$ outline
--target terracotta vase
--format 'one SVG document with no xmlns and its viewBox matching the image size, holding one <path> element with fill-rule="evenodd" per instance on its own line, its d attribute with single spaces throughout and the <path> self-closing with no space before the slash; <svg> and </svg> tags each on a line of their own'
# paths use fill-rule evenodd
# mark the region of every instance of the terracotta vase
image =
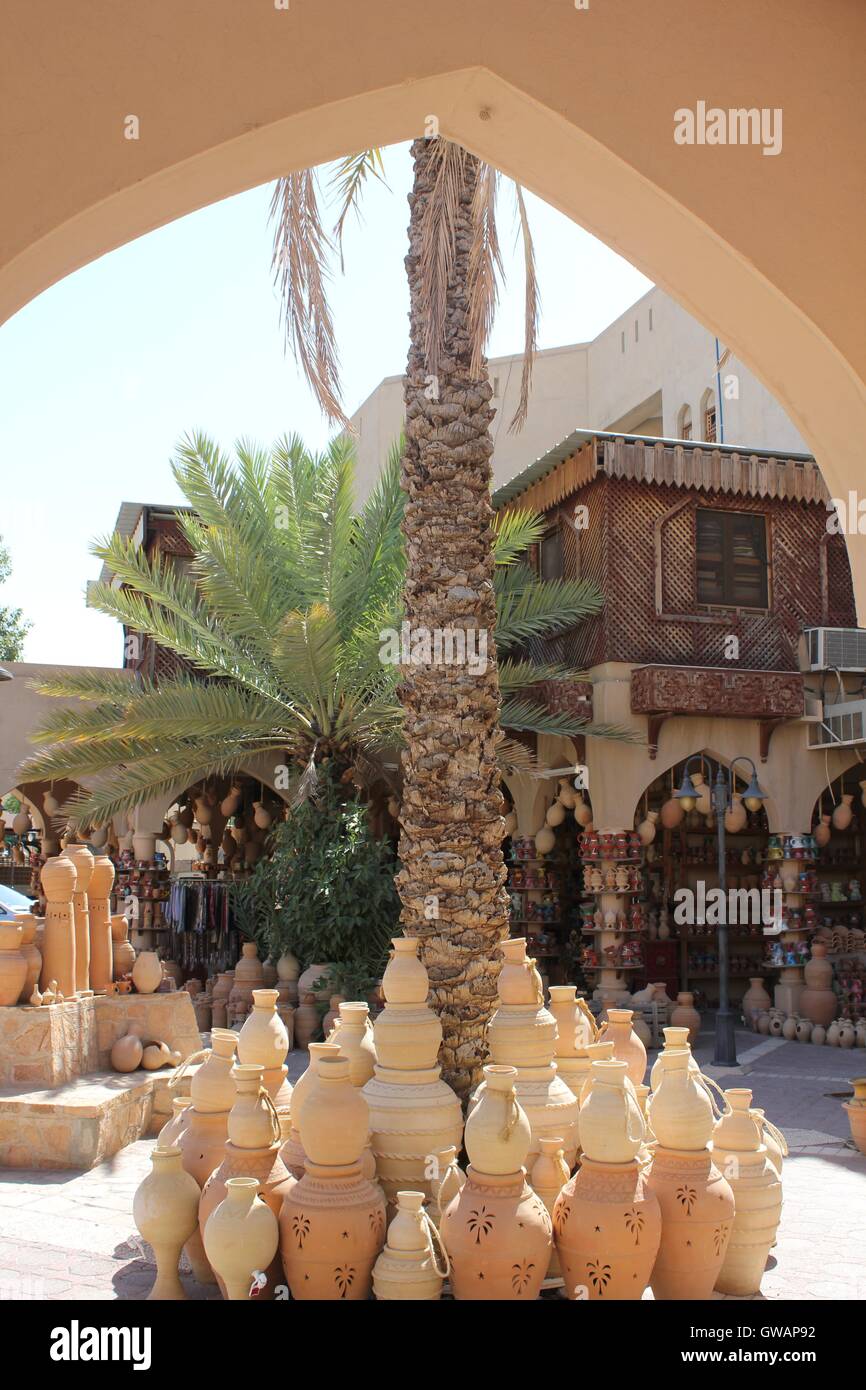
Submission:
<svg viewBox="0 0 866 1390">
<path fill-rule="evenodd" d="M 725 1258 L 735 1211 L 734 1196 L 729 1184 L 714 1165 L 708 1148 L 691 1151 L 671 1150 L 659 1144 L 655 1149 L 646 1188 L 659 1202 L 662 1221 L 661 1239 L 650 1279 L 650 1286 L 656 1299 L 694 1301 L 710 1299 Z"/>
<path fill-rule="evenodd" d="M 23 927 L 16 921 L 0 921 L 0 1006 L 11 1006 L 17 1004 L 25 984 L 28 972 L 28 962 L 22 951 Z"/>
<path fill-rule="evenodd" d="M 340 1049 L 340 1055 L 348 1059 L 350 1066 L 350 1080 L 355 1087 L 362 1087 L 372 1078 L 377 1058 L 373 1034 L 368 1027 L 369 1007 L 365 1002 L 342 1002 L 339 1007 L 340 1022 L 337 1039 Z"/>
<path fill-rule="evenodd" d="M 497 987 L 500 1003 L 510 1005 L 541 1005 L 543 1001 L 543 993 L 540 976 L 533 961 L 526 957 L 526 938 L 511 938 L 500 943 L 500 949 L 504 959 L 497 982 Z"/>
<path fill-rule="evenodd" d="M 540 1151 L 532 1167 L 529 1179 L 531 1188 L 542 1201 L 552 1219 L 556 1202 L 570 1175 L 560 1140 L 556 1138 L 544 1138 L 539 1141 Z M 555 1244 L 552 1248 L 545 1279 L 561 1281 L 562 1274 Z"/>
<path fill-rule="evenodd" d="M 853 800 L 853 794 L 847 794 L 842 795 L 832 814 L 832 825 L 836 830 L 843 831 L 849 827 L 853 818 L 852 804 Z"/>
<path fill-rule="evenodd" d="M 228 1180 L 238 1177 L 253 1178 L 257 1182 L 259 1195 L 278 1220 L 284 1198 L 293 1181 L 279 1155 L 279 1145 L 274 1143 L 261 1148 L 239 1148 L 229 1141 L 225 1144 L 221 1163 L 207 1180 L 202 1191 L 198 1214 L 200 1235 L 204 1240 L 204 1232 L 209 1218 L 226 1196 Z M 259 1281 L 256 1293 L 256 1298 L 269 1300 L 274 1298 L 277 1289 L 283 1282 L 282 1262 L 277 1251 L 264 1273 L 264 1282 Z M 228 1292 L 218 1272 L 217 1281 L 225 1297 Z"/>
<path fill-rule="evenodd" d="M 784 1020 L 782 1030 L 782 1037 L 791 1042 L 796 1037 L 797 1019 L 795 1016 L 789 1016 Z"/>
<path fill-rule="evenodd" d="M 189 1121 L 188 1110 L 192 1103 L 190 1096 L 173 1096 L 172 1101 L 172 1115 L 163 1126 L 159 1133 L 159 1144 L 166 1149 L 179 1144 L 180 1137 Z"/>
<path fill-rule="evenodd" d="M 152 1042 L 143 1047 L 141 1064 L 145 1070 L 154 1071 L 166 1066 L 176 1067 L 182 1060 L 180 1053 L 172 1050 L 163 1042 Z"/>
<path fill-rule="evenodd" d="M 761 1127 L 749 1109 L 753 1093 L 744 1087 L 725 1091 L 732 1111 L 716 1123 L 713 1139 L 713 1161 L 731 1187 L 735 1201 L 735 1215 L 724 1261 L 715 1285 L 716 1291 L 740 1297 L 758 1295 L 770 1248 L 774 1245 L 782 1207 L 782 1185 L 761 1138 Z"/>
<path fill-rule="evenodd" d="M 763 977 L 751 977 L 749 981 L 749 988 L 745 993 L 741 1002 L 743 1015 L 749 1025 L 756 1030 L 757 1018 L 761 1013 L 768 1010 L 772 1006 L 772 1001 L 764 986 Z"/>
<path fill-rule="evenodd" d="M 338 994 L 330 995 L 329 1004 L 329 1008 L 322 1021 L 322 1030 L 323 1036 L 327 1041 L 331 1032 L 339 1020 L 339 1007 L 342 1002 L 345 1002 L 345 996 Z"/>
<path fill-rule="evenodd" d="M 856 1031 L 853 1023 L 850 1020 L 844 1019 L 839 1023 L 838 1043 L 839 1047 L 846 1050 L 854 1047 L 856 1042 Z"/>
<path fill-rule="evenodd" d="M 42 961 L 41 953 L 35 943 L 37 928 L 41 924 L 36 917 L 29 913 L 20 913 L 16 919 L 22 930 L 20 949 L 26 963 L 26 976 L 18 999 L 18 1003 L 28 1003 L 38 982 Z"/>
<path fill-rule="evenodd" d="M 234 1103 L 236 1092 L 232 1072 L 238 1035 L 230 1030 L 214 1028 L 211 1034 L 211 1048 L 186 1059 L 186 1066 L 201 1057 L 205 1058 L 204 1064 L 198 1068 L 190 1083 L 190 1092 L 195 1109 L 199 1114 L 218 1113 L 227 1114 Z"/>
<path fill-rule="evenodd" d="M 290 1134 L 281 1151 L 282 1160 L 292 1175 L 299 1179 L 303 1176 L 305 1156 L 298 1126 L 298 1122 L 305 1100 L 317 1083 L 318 1077 L 317 1065 L 319 1057 L 340 1057 L 339 1043 L 310 1043 L 308 1066 L 294 1086 L 291 1097 L 291 1123 Z"/>
<path fill-rule="evenodd" d="M 315 995 L 310 992 L 304 995 L 301 1004 L 295 1009 L 294 1020 L 294 1037 L 296 1047 L 303 1050 L 308 1049 L 313 1038 L 315 1038 L 320 1029 L 319 1013 L 315 1005 Z"/>
<path fill-rule="evenodd" d="M 312 993 L 316 1002 L 326 1002 L 329 996 L 329 989 L 326 978 L 334 969 L 334 963 L 312 964 L 301 973 L 297 980 L 299 996 L 302 1000 L 307 993 Z"/>
<path fill-rule="evenodd" d="M 418 957 L 419 942 L 417 938 L 407 937 L 392 938 L 393 953 L 383 976 L 383 988 L 389 1001 L 393 1003 L 416 1004 L 426 1004 L 429 986 L 426 968 Z"/>
<path fill-rule="evenodd" d="M 452 1145 L 444 1148 L 432 1155 L 433 1175 L 431 1181 L 431 1197 L 428 1210 L 428 1214 L 438 1230 L 442 1216 L 449 1203 L 456 1197 L 466 1182 L 465 1174 L 458 1165 L 456 1148 Z"/>
<path fill-rule="evenodd" d="M 680 992 L 677 996 L 677 1005 L 671 1013 L 671 1023 L 676 1026 L 688 1027 L 690 1045 L 695 1043 L 701 1026 L 701 1017 L 698 1011 L 694 1008 L 693 995 L 689 992 Z"/>
<path fill-rule="evenodd" d="M 567 1164 L 574 1165 L 578 1145 L 578 1100 L 560 1075 L 554 1061 L 557 1027 L 555 1017 L 541 1004 L 501 1004 L 488 1024 L 487 1038 L 491 1063 L 499 1065 L 515 1065 L 518 1071 L 517 1097 L 530 1122 L 532 1137 L 528 1160 L 530 1167 L 539 1151 L 539 1138 L 563 1137 Z M 486 1086 L 483 1081 L 476 1090 L 470 1103 L 474 1106 Z"/>
<path fill-rule="evenodd" d="M 317 1081 L 304 1100 L 297 1120 L 305 1155 L 316 1165 L 349 1165 L 359 1160 L 365 1146 L 369 1129 L 369 1108 L 360 1090 L 351 1083 L 349 1060 L 341 1056 L 336 1058 L 327 1056 L 316 1059 Z"/>
<path fill-rule="evenodd" d="M 228 1111 L 209 1113 L 198 1112 L 194 1104 L 189 1107 L 187 1123 L 181 1134 L 179 1141 L 184 1169 L 195 1179 L 199 1187 L 203 1188 L 208 1179 L 222 1161 L 227 1135 Z M 206 1256 L 200 1231 L 196 1228 L 186 1243 L 185 1250 L 197 1282 L 211 1285 L 217 1281 Z"/>
<path fill-rule="evenodd" d="M 648 1187 L 645 1171 L 636 1159 L 622 1164 L 600 1163 L 584 1156 L 578 1171 L 564 1187 L 554 1207 L 553 1222 L 556 1245 L 567 1296 L 573 1300 L 640 1301 L 651 1275 L 661 1239 L 661 1211 L 657 1197 Z"/>
<path fill-rule="evenodd" d="M 88 890 L 94 865 L 94 857 L 86 845 L 73 843 L 66 846 L 61 855 L 74 864 L 76 871 L 76 882 L 73 894 L 75 945 L 75 992 L 89 988 L 90 940 L 88 901 Z"/>
<path fill-rule="evenodd" d="M 435 1066 L 442 1039 L 442 1027 L 437 1015 L 426 1005 L 393 1003 L 389 1000 L 386 1007 L 376 1018 L 373 1035 L 375 1058 L 382 1066 L 404 1070 Z"/>
<path fill-rule="evenodd" d="M 584 1156 L 599 1162 L 625 1164 L 638 1155 L 644 1143 L 645 1128 L 639 1104 L 633 1094 L 626 1088 L 627 1076 L 627 1063 L 617 1060 L 592 1062 L 592 1086 L 586 1102 L 580 1109 L 580 1140 Z"/>
<path fill-rule="evenodd" d="M 233 1177 L 226 1180 L 226 1196 L 210 1215 L 205 1226 L 203 1239 L 206 1256 L 225 1288 L 227 1298 L 232 1301 L 245 1301 L 250 1299 L 254 1276 L 272 1263 L 279 1244 L 279 1231 L 277 1218 L 269 1205 L 258 1196 L 258 1180 L 250 1177 Z"/>
<path fill-rule="evenodd" d="M 447 1259 L 435 1226 L 425 1211 L 423 1192 L 405 1192 L 398 1193 L 396 1213 L 387 1230 L 386 1242 L 373 1267 L 373 1288 L 376 1299 L 382 1301 L 436 1301 L 440 1296 L 444 1279 L 448 1272 Z"/>
<path fill-rule="evenodd" d="M 703 1149 L 712 1137 L 714 1123 L 713 1106 L 709 1093 L 689 1067 L 689 1055 L 681 1050 L 667 1055 L 658 1088 L 653 1091 L 648 1108 L 649 1123 L 660 1145 L 673 1150 L 697 1151 Z"/>
<path fill-rule="evenodd" d="M 576 985 L 550 986 L 550 1010 L 556 1021 L 556 1037 L 554 1045 L 557 1072 L 574 1095 L 579 1097 L 581 1087 L 589 1072 L 590 1061 L 586 1049 L 596 1036 L 594 1025 L 588 1019 L 576 997 Z"/>
<path fill-rule="evenodd" d="M 738 833 L 745 829 L 748 818 L 748 814 L 740 793 L 733 793 L 732 798 L 732 806 L 726 813 L 724 817 L 725 828 L 730 833 Z"/>
<path fill-rule="evenodd" d="M 648 846 L 655 840 L 657 829 L 657 822 L 659 818 L 659 812 L 653 811 L 649 811 L 644 819 L 638 826 L 637 831 L 640 841 L 643 846 Z"/>
<path fill-rule="evenodd" d="M 241 990 L 248 1005 L 252 1004 L 252 990 L 264 987 L 264 981 L 263 966 L 258 956 L 257 945 L 253 942 L 247 941 L 242 944 L 241 956 L 234 967 L 234 987 Z"/>
<path fill-rule="evenodd" d="M 811 946 L 811 957 L 804 967 L 805 988 L 801 991 L 799 1006 L 803 1014 L 814 1024 L 818 1024 L 825 1028 L 835 1019 L 838 1009 L 838 999 L 832 988 L 833 966 L 827 958 L 828 948 L 824 942 L 813 940 Z"/>
<path fill-rule="evenodd" d="M 377 1063 L 375 1074 L 362 1090 L 369 1107 L 371 1140 L 376 1162 L 377 1178 L 390 1204 L 394 1204 L 399 1190 L 423 1190 L 428 1199 L 432 1198 L 434 1177 L 429 1158 L 449 1146 L 460 1147 L 463 1133 L 463 1120 L 460 1102 L 451 1088 L 442 1080 L 439 1066 L 402 1070 L 384 1067 Z"/>
<path fill-rule="evenodd" d="M 601 1035 L 603 1040 L 613 1042 L 614 1048 L 613 1057 L 626 1063 L 628 1075 L 635 1087 L 643 1082 L 647 1064 L 646 1047 L 634 1031 L 632 1010 L 612 1008 L 607 1010 L 607 1024 Z"/>
<path fill-rule="evenodd" d="M 142 1237 L 152 1246 L 157 1263 L 157 1278 L 148 1296 L 148 1300 L 181 1300 L 186 1297 L 178 1275 L 178 1266 L 181 1250 L 196 1227 L 198 1219 L 199 1193 L 198 1183 L 183 1169 L 180 1147 L 159 1145 L 151 1151 L 152 1170 L 138 1187 L 133 1200 L 133 1219 Z"/>
<path fill-rule="evenodd" d="M 861 1154 L 866 1155 L 866 1106 L 861 1102 L 843 1102 L 843 1107 L 848 1117 L 852 1141 Z"/>
<path fill-rule="evenodd" d="M 660 813 L 661 822 L 664 828 L 671 829 L 677 828 L 682 823 L 685 813 L 680 801 L 672 797 L 663 804 Z"/>
<path fill-rule="evenodd" d="M 282 1142 L 279 1118 L 273 1102 L 262 1084 L 263 1069 L 260 1065 L 242 1064 L 234 1067 L 232 1074 L 236 1089 L 236 1097 L 228 1117 L 227 1127 L 228 1141 L 239 1149 L 262 1149 Z"/>
<path fill-rule="evenodd" d="M 486 1065 L 484 1069 L 485 1086 L 467 1119 L 464 1134 L 464 1143 L 477 1171 L 486 1174 L 515 1174 L 522 1165 L 529 1151 L 532 1137 L 529 1120 L 517 1100 L 515 1085 L 517 1078 L 516 1068 L 502 1065 Z"/>
<path fill-rule="evenodd" d="M 291 1180 L 284 1198 L 280 1216 L 280 1248 L 284 1271 L 293 1299 L 301 1301 L 363 1301 L 371 1293 L 373 1265 L 385 1239 L 385 1204 L 379 1187 L 364 1178 L 359 1162 L 345 1165 L 317 1165 L 308 1159 L 301 1180 Z"/>
<path fill-rule="evenodd" d="M 141 1064 L 144 1050 L 141 1038 L 136 1033 L 128 1033 L 115 1041 L 110 1051 L 110 1063 L 114 1070 L 126 1073 L 136 1070 Z"/>
<path fill-rule="evenodd" d="M 157 991 L 162 980 L 162 968 L 158 955 L 152 951 L 141 951 L 138 955 L 132 973 L 132 979 L 137 992 L 143 994 L 151 994 Z"/>
<path fill-rule="evenodd" d="M 591 1093 L 594 1084 L 593 1065 L 596 1061 L 609 1061 L 614 1060 L 613 1053 L 613 1042 L 605 1040 L 588 1045 L 586 1050 L 588 1065 L 585 1078 L 579 1096 L 579 1104 L 581 1108 L 585 1105 Z"/>
<path fill-rule="evenodd" d="M 293 1087 L 287 1080 L 288 1070 L 287 1064 L 277 1068 L 264 1068 L 262 1083 L 272 1102 L 277 1113 L 282 1140 L 288 1140 L 291 1130 L 291 1110 Z"/>
<path fill-rule="evenodd" d="M 73 897 L 77 876 L 74 863 L 67 856 L 56 856 L 46 860 L 41 870 L 40 878 L 46 902 L 46 909 L 42 948 L 42 966 L 40 974 L 40 989 L 46 992 L 54 980 L 66 999 L 74 997 L 76 988 L 75 935 Z"/>
<path fill-rule="evenodd" d="M 288 1034 L 276 1011 L 279 990 L 270 988 L 258 988 L 251 991 L 252 1008 L 243 1025 L 238 1038 L 237 1051 L 240 1062 L 270 1068 L 281 1067 L 285 1061 L 288 1049 Z"/>
<path fill-rule="evenodd" d="M 124 976 L 130 975 L 135 964 L 136 953 L 128 938 L 129 923 L 127 918 L 122 914 L 113 914 L 110 919 L 112 943 L 112 977 L 115 982 Z"/>
<path fill-rule="evenodd" d="M 544 1204 L 528 1185 L 522 1168 L 515 1173 L 497 1175 L 481 1173 L 470 1164 L 465 1185 L 445 1210 L 440 1230 L 451 1265 L 451 1287 L 454 1298 L 461 1301 L 532 1301 L 537 1298 L 548 1267 L 552 1246 L 551 1219 Z"/>
</svg>

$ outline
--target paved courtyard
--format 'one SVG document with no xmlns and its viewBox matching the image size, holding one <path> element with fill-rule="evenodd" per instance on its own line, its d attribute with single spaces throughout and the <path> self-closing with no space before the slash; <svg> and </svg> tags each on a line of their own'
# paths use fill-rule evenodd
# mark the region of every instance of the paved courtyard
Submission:
<svg viewBox="0 0 866 1390">
<path fill-rule="evenodd" d="M 851 1146 L 846 1115 L 840 1104 L 853 1076 L 866 1074 L 866 1052 L 785 1042 L 738 1033 L 739 1071 L 723 1074 L 711 1066 L 712 1035 L 702 1036 L 695 1051 L 700 1062 L 723 1085 L 751 1085 L 756 1101 L 785 1132 L 792 1150 L 783 1175 L 785 1202 L 777 1244 L 763 1280 L 762 1293 L 768 1299 L 866 1299 L 866 1159 Z M 0 1298 L 64 1300 L 136 1300 L 146 1296 L 156 1274 L 149 1250 L 142 1245 L 131 1216 L 133 1194 L 148 1168 L 153 1138 L 134 1143 L 94 1170 L 85 1173 L 0 1170 Z M 190 1298 L 216 1297 L 216 1291 L 201 1289 L 188 1273 L 181 1276 Z M 306 1052 L 290 1055 L 290 1078 L 295 1079 L 306 1066 Z"/>
</svg>

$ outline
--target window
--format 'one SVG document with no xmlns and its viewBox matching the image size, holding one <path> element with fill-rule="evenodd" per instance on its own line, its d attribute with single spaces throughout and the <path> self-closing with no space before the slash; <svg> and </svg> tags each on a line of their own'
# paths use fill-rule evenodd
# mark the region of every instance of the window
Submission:
<svg viewBox="0 0 866 1390">
<path fill-rule="evenodd" d="M 678 423 L 677 438 L 684 440 L 690 440 L 692 437 L 692 420 L 691 409 L 687 404 L 681 407 L 678 417 Z"/>
<path fill-rule="evenodd" d="M 716 402 L 714 393 L 708 390 L 703 394 L 701 405 L 703 432 L 703 439 L 707 442 L 717 442 L 717 421 Z"/>
<path fill-rule="evenodd" d="M 696 550 L 697 600 L 699 604 L 760 609 L 768 608 L 768 571 L 766 518 L 761 514 L 698 509 L 696 513 Z"/>
<path fill-rule="evenodd" d="M 563 557 L 562 534 L 560 527 L 556 527 L 546 533 L 542 539 L 540 547 L 539 574 L 542 580 L 555 580 L 563 577 Z"/>
</svg>

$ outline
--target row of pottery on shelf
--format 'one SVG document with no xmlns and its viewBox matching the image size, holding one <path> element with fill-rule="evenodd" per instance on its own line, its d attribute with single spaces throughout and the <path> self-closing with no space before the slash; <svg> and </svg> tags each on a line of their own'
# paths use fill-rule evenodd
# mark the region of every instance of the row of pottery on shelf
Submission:
<svg viewBox="0 0 866 1390">
<path fill-rule="evenodd" d="M 856 1023 L 849 1019 L 834 1019 L 827 1028 L 802 1015 L 786 1015 L 783 1010 L 774 1008 L 758 1014 L 756 1021 L 756 1031 L 763 1035 L 783 1038 L 790 1041 L 810 1042 L 817 1045 L 839 1046 L 844 1049 L 855 1047 L 866 1047 L 866 1020 L 861 1020 Z"/>
</svg>

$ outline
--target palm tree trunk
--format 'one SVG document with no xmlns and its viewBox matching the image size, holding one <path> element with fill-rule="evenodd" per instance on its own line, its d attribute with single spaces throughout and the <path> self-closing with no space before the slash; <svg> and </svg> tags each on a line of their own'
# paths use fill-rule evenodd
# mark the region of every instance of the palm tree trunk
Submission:
<svg viewBox="0 0 866 1390">
<path fill-rule="evenodd" d="M 438 400 L 425 347 L 427 300 L 422 287 L 421 250 L 425 209 L 435 189 L 434 141 L 417 140 L 412 147 L 415 166 L 409 229 L 410 345 L 405 388 L 406 446 L 402 462 L 402 485 L 407 494 L 404 527 L 407 561 L 404 604 L 411 632 L 477 628 L 487 639 L 487 667 L 481 672 L 467 664 L 405 665 L 400 694 L 405 713 L 404 788 L 401 821 L 399 888 L 404 932 L 418 937 L 444 1033 L 441 1059 L 444 1078 L 463 1098 L 481 1075 L 487 1022 L 495 1001 L 499 943 L 508 933 L 508 902 L 502 853 L 502 802 L 496 756 L 500 699 L 493 634 L 495 622 L 492 545 L 490 387 L 484 362 L 479 375 L 472 376 L 468 288 L 473 196 L 479 162 L 466 155 L 456 208 L 453 264 L 445 298 L 444 333 L 437 364 Z"/>
</svg>

